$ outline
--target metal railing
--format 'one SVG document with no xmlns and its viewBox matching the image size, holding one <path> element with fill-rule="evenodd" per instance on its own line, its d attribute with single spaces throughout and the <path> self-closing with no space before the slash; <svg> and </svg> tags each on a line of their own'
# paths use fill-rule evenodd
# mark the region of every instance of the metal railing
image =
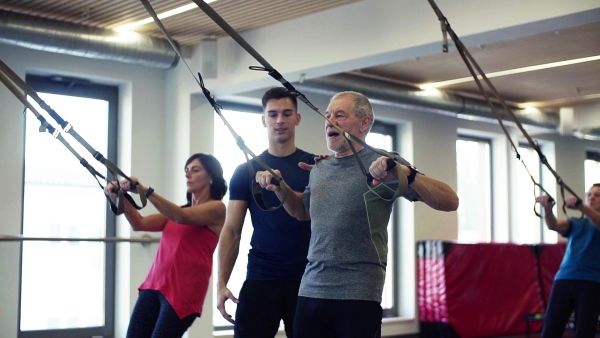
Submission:
<svg viewBox="0 0 600 338">
<path fill-rule="evenodd" d="M 94 242 L 117 243 L 123 242 L 132 243 L 140 243 L 144 246 L 150 245 L 152 243 L 158 243 L 160 240 L 160 238 L 155 238 L 148 235 L 144 235 L 140 237 L 129 238 L 111 237 L 96 238 L 74 237 L 70 238 L 58 237 L 32 237 L 20 235 L 0 235 L 0 242 L 12 242 L 35 241 L 69 242 Z"/>
</svg>

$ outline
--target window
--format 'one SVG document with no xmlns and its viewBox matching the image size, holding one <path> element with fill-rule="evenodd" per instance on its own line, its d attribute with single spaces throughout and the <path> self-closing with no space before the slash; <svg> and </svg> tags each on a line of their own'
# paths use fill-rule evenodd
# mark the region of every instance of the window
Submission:
<svg viewBox="0 0 600 338">
<path fill-rule="evenodd" d="M 600 183 L 600 151 L 586 151 L 586 159 L 584 164 L 585 168 L 585 191 L 587 191 L 592 185 L 596 183 Z"/>
<path fill-rule="evenodd" d="M 512 235 L 512 241 L 521 244 L 534 244 L 543 242 L 544 225 L 543 219 L 537 216 L 534 211 L 534 207 L 537 208 L 538 214 L 542 215 L 539 205 L 535 203 L 535 198 L 543 193 L 539 188 L 533 185 L 532 178 L 543 187 L 543 183 L 541 177 L 542 164 L 535 149 L 527 145 L 519 145 L 518 151 L 527 169 L 521 163 L 517 164 L 516 181 L 516 190 L 513 195 L 514 202 L 513 206 L 516 223 Z"/>
<path fill-rule="evenodd" d="M 114 245 L 97 242 L 24 241 L 22 249 L 19 337 L 70 337 L 109 336 L 113 335 L 114 309 Z M 78 162 L 77 158 L 58 140 L 52 140 L 50 133 L 38 131 L 40 124 L 32 112 L 26 111 L 25 156 L 23 199 L 23 217 L 22 234 L 27 237 L 61 237 L 74 238 L 114 236 L 114 218 L 108 209 L 104 194 L 93 177 Z M 113 163 L 116 157 L 116 121 L 118 88 L 97 85 L 74 79 L 27 76 L 27 83 L 65 120 L 71 122 L 75 130 L 92 146 Z M 74 149 L 102 174 L 106 173 L 105 167 L 97 161 L 75 139 L 63 132 L 63 137 Z M 42 109 L 37 108 L 47 121 L 59 129 L 58 124 Z"/>
<path fill-rule="evenodd" d="M 458 241 L 467 243 L 490 242 L 492 238 L 492 201 L 491 178 L 491 140 L 460 136 L 456 143 L 457 155 L 457 192 L 460 202 L 457 212 L 458 218 Z"/>
<path fill-rule="evenodd" d="M 243 111 L 223 110 L 222 114 L 236 132 L 244 141 L 247 147 L 257 156 L 269 147 L 266 131 L 261 120 L 261 114 Z M 228 184 L 238 165 L 245 163 L 246 159 L 230 132 L 219 117 L 215 117 L 214 134 L 214 155 L 220 162 L 224 171 L 224 176 Z M 250 241 L 253 229 L 249 211 L 244 223 L 238 256 L 227 287 L 237 296 L 246 277 L 247 257 L 250 247 Z M 215 309 L 213 313 L 213 326 L 217 329 L 231 329 L 231 324 L 222 317 L 219 311 Z M 214 303 L 217 304 L 217 287 L 216 279 L 218 275 L 218 255 L 216 251 L 213 260 L 213 274 L 215 281 L 213 285 L 213 293 Z M 225 302 L 227 312 L 235 316 L 236 304 L 230 301 Z M 222 200 L 227 205 L 229 199 L 229 190 Z M 251 110 L 256 112 L 256 108 Z"/>
</svg>

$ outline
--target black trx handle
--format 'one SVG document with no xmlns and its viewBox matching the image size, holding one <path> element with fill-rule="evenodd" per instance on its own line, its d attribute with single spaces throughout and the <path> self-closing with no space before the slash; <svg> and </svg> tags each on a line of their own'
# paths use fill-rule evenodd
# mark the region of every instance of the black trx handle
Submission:
<svg viewBox="0 0 600 338">
<path fill-rule="evenodd" d="M 389 171 L 396 166 L 396 162 L 391 158 L 386 159 L 387 171 Z M 367 176 L 367 180 L 370 184 L 374 179 L 373 176 L 369 173 L 365 176 Z"/>
</svg>

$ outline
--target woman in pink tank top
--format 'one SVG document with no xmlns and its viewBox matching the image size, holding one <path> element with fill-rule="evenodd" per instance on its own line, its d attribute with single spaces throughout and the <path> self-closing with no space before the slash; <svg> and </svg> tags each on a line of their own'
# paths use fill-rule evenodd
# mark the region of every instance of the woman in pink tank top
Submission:
<svg viewBox="0 0 600 338">
<path fill-rule="evenodd" d="M 132 181 L 136 182 L 159 213 L 142 216 L 131 203 L 125 202 L 124 214 L 134 231 L 163 232 L 155 259 L 145 280 L 139 288 L 139 294 L 130 321 L 126 338 L 168 338 L 181 337 L 202 312 L 203 303 L 207 294 L 212 267 L 212 258 L 225 218 L 225 206 L 222 199 L 228 189 L 220 163 L 214 156 L 199 153 L 193 155 L 186 161 L 185 172 L 187 187 L 187 204 L 180 206 L 159 195 L 152 187 L 143 185 L 134 177 L 130 177 Z M 130 192 L 137 192 L 128 179 L 120 182 L 110 182 L 104 191 L 112 197 Z"/>
</svg>

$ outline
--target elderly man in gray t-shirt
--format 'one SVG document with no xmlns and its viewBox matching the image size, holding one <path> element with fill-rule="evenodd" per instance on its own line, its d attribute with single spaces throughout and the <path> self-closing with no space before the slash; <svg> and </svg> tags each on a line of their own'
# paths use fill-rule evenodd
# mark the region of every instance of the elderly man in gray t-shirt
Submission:
<svg viewBox="0 0 600 338">
<path fill-rule="evenodd" d="M 340 129 L 364 141 L 374 121 L 372 106 L 364 95 L 354 92 L 341 92 L 332 97 L 326 112 L 326 136 L 328 148 L 334 152 L 334 156 L 323 159 L 313 166 L 300 163 L 303 168 L 311 169 L 309 184 L 303 193 L 290 191 L 283 180 L 280 185 L 271 184 L 272 175 L 265 171 L 256 173 L 256 180 L 262 187 L 276 192 L 279 197 L 283 198 L 283 189 L 287 189 L 284 207 L 292 216 L 302 220 L 311 219 L 311 236 L 307 266 L 301 282 L 294 326 L 294 338 L 362 338 L 380 337 L 382 314 L 381 302 L 387 259 L 387 226 L 398 189 L 406 188 L 401 196 L 411 201 L 422 201 L 436 210 L 453 211 L 458 208 L 458 196 L 447 184 L 419 173 L 409 162 L 397 155 L 392 156 L 398 165 L 395 171 L 388 167 L 388 158 L 358 143 L 353 144 L 356 156 L 347 138 L 341 134 Z M 358 160 L 370 164 L 369 172 L 373 179 L 373 189 L 367 185 L 365 175 L 361 170 Z"/>
</svg>

